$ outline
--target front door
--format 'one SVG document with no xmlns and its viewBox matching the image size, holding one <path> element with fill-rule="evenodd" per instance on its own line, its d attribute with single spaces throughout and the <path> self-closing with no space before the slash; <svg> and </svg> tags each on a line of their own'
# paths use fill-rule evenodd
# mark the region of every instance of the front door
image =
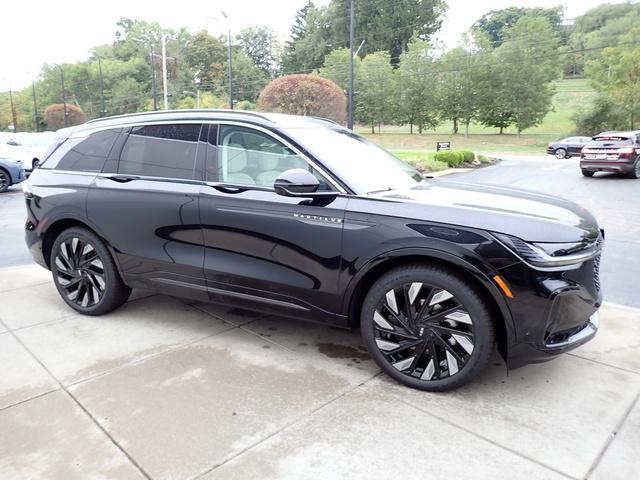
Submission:
<svg viewBox="0 0 640 480">
<path fill-rule="evenodd" d="M 211 300 L 297 317 L 318 318 L 333 322 L 340 303 L 337 288 L 341 259 L 340 253 L 346 197 L 338 196 L 329 201 L 315 202 L 308 199 L 285 197 L 275 193 L 273 183 L 280 173 L 291 168 L 306 168 L 319 178 L 322 190 L 333 190 L 338 188 L 300 153 L 283 140 L 260 128 L 230 124 L 211 125 L 207 155 L 206 182 L 200 197 L 200 210 L 205 246 L 205 271 Z"/>
</svg>

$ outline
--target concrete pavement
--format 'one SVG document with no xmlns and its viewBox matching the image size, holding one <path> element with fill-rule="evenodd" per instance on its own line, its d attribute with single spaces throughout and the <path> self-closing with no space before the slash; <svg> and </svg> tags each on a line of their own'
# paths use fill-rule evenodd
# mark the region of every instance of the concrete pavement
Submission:
<svg viewBox="0 0 640 480">
<path fill-rule="evenodd" d="M 550 363 L 530 366 L 508 373 L 498 356 L 482 378 L 460 390 L 444 394 L 430 394 L 401 387 L 382 374 L 362 348 L 358 332 L 350 332 L 206 304 L 192 303 L 137 290 L 125 306 L 109 315 L 91 318 L 74 314 L 58 296 L 47 272 L 36 265 L 0 268 L 0 479 L 142 478 L 165 479 L 224 478 L 430 478 L 545 479 L 568 478 L 627 479 L 637 477 L 640 466 L 640 310 L 607 304 L 602 310 L 601 330 L 594 341 Z"/>
</svg>

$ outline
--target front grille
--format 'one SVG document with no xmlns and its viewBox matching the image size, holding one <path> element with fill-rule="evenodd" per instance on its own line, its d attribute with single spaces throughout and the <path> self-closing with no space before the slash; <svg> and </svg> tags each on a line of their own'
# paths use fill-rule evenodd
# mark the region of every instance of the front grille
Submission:
<svg viewBox="0 0 640 480">
<path fill-rule="evenodd" d="M 599 254 L 595 257 L 594 262 L 594 283 L 596 290 L 596 291 L 600 291 L 601 287 L 600 281 L 600 277 L 599 273 L 600 267 L 601 255 Z"/>
</svg>

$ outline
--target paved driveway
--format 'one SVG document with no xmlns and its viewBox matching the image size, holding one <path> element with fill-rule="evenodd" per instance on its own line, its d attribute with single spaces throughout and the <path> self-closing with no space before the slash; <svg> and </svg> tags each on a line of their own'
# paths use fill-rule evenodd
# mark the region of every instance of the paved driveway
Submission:
<svg viewBox="0 0 640 480">
<path fill-rule="evenodd" d="M 605 298 L 609 301 L 640 308 L 640 297 L 637 293 L 637 284 L 640 277 L 640 180 L 626 178 L 610 174 L 597 174 L 592 178 L 585 178 L 580 174 L 578 158 L 559 160 L 549 156 L 503 156 L 504 160 L 497 165 L 462 174 L 446 177 L 461 181 L 494 184 L 538 191 L 560 196 L 576 202 L 592 212 L 606 231 L 606 240 L 601 269 L 601 276 Z"/>
<path fill-rule="evenodd" d="M 21 194 L 17 191 L 0 196 L 0 318 L 0 479 L 142 478 L 165 479 L 323 478 L 452 478 L 520 479 L 592 478 L 608 480 L 636 478 L 640 467 L 640 310 L 610 304 L 603 307 L 601 330 L 594 341 L 550 363 L 530 366 L 508 373 L 498 356 L 480 380 L 453 393 L 431 394 L 400 387 L 381 373 L 362 348 L 358 332 L 350 332 L 139 292 L 120 310 L 99 318 L 76 316 L 59 298 L 47 271 L 31 264 L 22 240 L 23 208 Z M 464 180 L 504 183 L 556 193 L 578 200 L 595 211 L 608 232 L 603 274 L 607 298 L 638 306 L 634 291 L 638 271 L 638 194 L 640 181 L 580 178 L 575 161 L 512 158 L 496 166 L 465 174 Z"/>
<path fill-rule="evenodd" d="M 637 310 L 604 306 L 601 331 L 593 342 L 551 363 L 527 367 L 507 373 L 499 358 L 474 384 L 449 394 L 430 394 L 401 387 L 382 375 L 362 348 L 358 334 L 251 313 L 138 292 L 122 309 L 100 318 L 77 316 L 59 299 L 46 271 L 34 266 L 0 268 L 0 479 L 142 478 L 165 479 L 325 478 L 504 478 L 551 479 L 570 478 L 627 479 L 637 477 L 640 453 L 640 323 Z"/>
</svg>

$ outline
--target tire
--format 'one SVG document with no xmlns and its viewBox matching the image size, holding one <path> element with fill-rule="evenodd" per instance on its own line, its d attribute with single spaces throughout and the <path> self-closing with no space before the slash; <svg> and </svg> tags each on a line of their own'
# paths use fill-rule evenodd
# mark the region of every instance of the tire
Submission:
<svg viewBox="0 0 640 480">
<path fill-rule="evenodd" d="M 36 169 L 38 167 L 39 163 L 39 159 L 35 158 L 32 161 L 32 171 Z"/>
<path fill-rule="evenodd" d="M 636 179 L 640 178 L 640 158 L 638 159 L 637 159 L 632 170 L 627 174 L 629 178 L 633 178 Z"/>
<path fill-rule="evenodd" d="M 4 193 L 8 189 L 11 184 L 11 178 L 8 172 L 3 169 L 0 168 L 0 193 Z"/>
<path fill-rule="evenodd" d="M 438 267 L 415 264 L 391 270 L 378 279 L 370 289 L 365 298 L 361 315 L 361 327 L 363 340 L 373 358 L 383 371 L 403 385 L 426 391 L 445 391 L 457 388 L 468 383 L 487 367 L 494 349 L 495 339 L 495 328 L 487 306 L 474 288 L 461 276 Z M 407 304 L 412 318 L 407 315 Z"/>
<path fill-rule="evenodd" d="M 581 171 L 583 176 L 588 177 L 593 177 L 595 173 L 594 171 L 591 171 L 583 169 Z"/>
<path fill-rule="evenodd" d="M 56 239 L 53 245 L 50 258 L 51 270 L 56 287 L 63 300 L 72 308 L 80 313 L 87 315 L 100 315 L 110 312 L 125 303 L 131 294 L 131 289 L 123 283 L 112 258 L 104 243 L 92 232 L 82 227 L 72 227 L 62 232 Z"/>
<path fill-rule="evenodd" d="M 554 151 L 554 156 L 558 159 L 564 159 L 569 158 L 567 155 L 567 150 L 563 148 L 559 148 Z"/>
</svg>

